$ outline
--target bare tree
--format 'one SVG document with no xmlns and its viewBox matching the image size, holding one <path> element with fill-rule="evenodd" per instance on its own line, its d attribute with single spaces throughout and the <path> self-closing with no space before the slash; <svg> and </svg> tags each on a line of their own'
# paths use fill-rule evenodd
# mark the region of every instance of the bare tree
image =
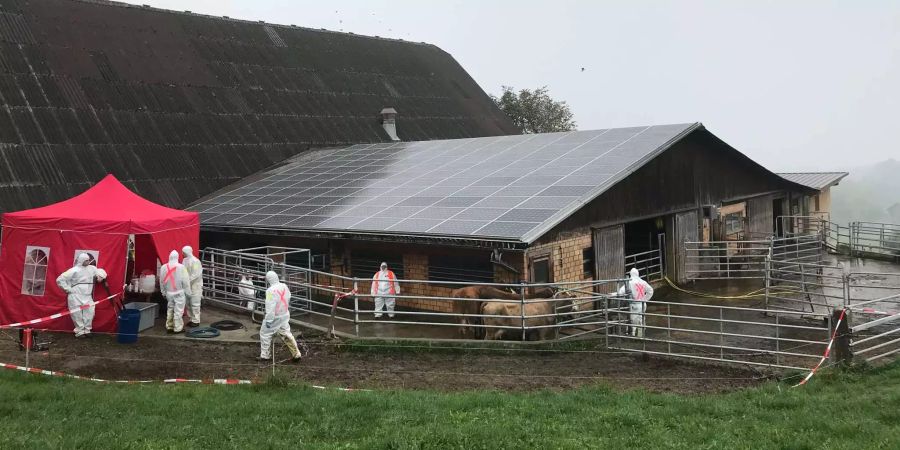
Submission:
<svg viewBox="0 0 900 450">
<path fill-rule="evenodd" d="M 516 93 L 513 87 L 503 86 L 501 97 L 491 96 L 492 100 L 511 118 L 514 124 L 527 134 L 566 131 L 576 130 L 576 123 L 573 119 L 573 114 L 565 101 L 556 101 L 549 96 L 547 87 L 545 86 L 532 90 L 528 89 L 523 89 Z"/>
</svg>

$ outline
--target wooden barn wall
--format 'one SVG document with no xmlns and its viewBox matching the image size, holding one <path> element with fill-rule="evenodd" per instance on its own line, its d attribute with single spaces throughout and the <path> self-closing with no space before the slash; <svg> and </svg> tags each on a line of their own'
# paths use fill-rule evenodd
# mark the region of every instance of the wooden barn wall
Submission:
<svg viewBox="0 0 900 450">
<path fill-rule="evenodd" d="M 398 110 L 398 133 L 404 141 L 477 137 L 519 133 L 512 124 L 450 54 L 432 45 L 197 15 L 111 2 L 71 0 L 0 1 L 0 213 L 40 206 L 78 194 L 110 172 L 140 195 L 168 206 L 182 207 L 211 192 L 308 149 L 352 143 L 387 141 L 378 113 L 386 106 Z"/>
<path fill-rule="evenodd" d="M 555 240 L 559 233 L 607 226 L 652 217 L 670 214 L 708 204 L 717 204 L 725 200 L 745 198 L 791 188 L 788 184 L 731 148 L 703 129 L 694 132 L 614 186 L 539 239 L 536 244 Z"/>
</svg>

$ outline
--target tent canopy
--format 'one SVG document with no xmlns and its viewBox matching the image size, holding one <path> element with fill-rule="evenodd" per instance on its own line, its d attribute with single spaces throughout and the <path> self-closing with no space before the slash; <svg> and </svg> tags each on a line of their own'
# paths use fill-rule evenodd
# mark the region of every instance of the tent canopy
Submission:
<svg viewBox="0 0 900 450">
<path fill-rule="evenodd" d="M 66 294 L 56 284 L 55 279 L 72 265 L 78 253 L 85 252 L 95 256 L 97 266 L 107 270 L 110 293 L 94 287 L 94 298 L 99 299 L 122 292 L 128 269 L 138 274 L 142 269 L 155 270 L 156 260 L 167 261 L 169 252 L 190 245 L 197 249 L 199 244 L 199 214 L 168 208 L 149 201 L 133 193 L 112 176 L 108 176 L 80 195 L 58 203 L 35 209 L 3 214 L 0 248 L 0 323 L 22 322 L 66 310 Z M 109 303 L 96 307 L 94 330 L 110 332 L 116 329 L 115 311 Z M 52 329 L 71 329 L 71 319 L 61 317 L 46 326 Z M 128 264 L 129 235 L 135 235 L 134 262 Z"/>
<path fill-rule="evenodd" d="M 169 208 L 149 201 L 139 196 L 120 183 L 113 175 L 108 175 L 82 194 L 61 202 L 38 208 L 3 214 L 3 227 L 51 229 L 124 234 L 135 234 L 152 233 L 193 226 L 199 226 L 199 217 L 197 213 Z"/>
</svg>

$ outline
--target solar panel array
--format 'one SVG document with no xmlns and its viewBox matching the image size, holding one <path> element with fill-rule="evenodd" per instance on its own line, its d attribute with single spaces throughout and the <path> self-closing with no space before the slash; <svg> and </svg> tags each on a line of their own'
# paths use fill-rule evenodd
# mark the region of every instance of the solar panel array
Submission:
<svg viewBox="0 0 900 450">
<path fill-rule="evenodd" d="M 303 230 L 451 236 L 521 240 L 560 221 L 623 177 L 648 157 L 697 124 L 680 124 L 586 131 L 434 141 L 364 144 L 328 151 L 314 159 L 292 163 L 269 172 L 258 180 L 222 193 L 193 207 L 200 213 L 202 225 Z"/>
</svg>

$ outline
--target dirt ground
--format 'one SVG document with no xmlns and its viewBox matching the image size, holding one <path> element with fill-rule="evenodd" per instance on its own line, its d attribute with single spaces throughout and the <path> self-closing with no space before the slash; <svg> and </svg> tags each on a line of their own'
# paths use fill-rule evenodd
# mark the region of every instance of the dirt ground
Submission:
<svg viewBox="0 0 900 450">
<path fill-rule="evenodd" d="M 639 355 L 605 351 L 599 347 L 595 350 L 557 351 L 486 349 L 454 350 L 385 347 L 386 343 L 372 342 L 357 343 L 352 349 L 344 343 L 314 338 L 305 340 L 311 352 L 302 362 L 295 364 L 284 361 L 275 365 L 278 373 L 304 383 L 340 387 L 392 389 L 423 389 L 443 391 L 486 389 L 521 391 L 545 389 L 558 390 L 599 383 L 621 389 L 641 388 L 653 391 L 687 393 L 723 392 L 756 385 L 766 380 L 762 374 L 746 369 L 695 364 L 658 358 L 642 359 Z M 135 344 L 118 344 L 113 336 L 97 335 L 90 339 L 76 340 L 69 334 L 47 334 L 40 336 L 52 339 L 51 351 L 31 355 L 30 366 L 111 380 L 161 380 L 167 378 L 222 378 L 261 379 L 272 372 L 271 363 L 259 363 L 253 360 L 259 350 L 256 343 L 213 341 L 144 336 Z M 24 353 L 18 350 L 10 332 L 5 332 L 0 341 L 0 362 L 24 365 Z M 288 358 L 288 351 L 278 343 L 276 357 L 280 360 Z"/>
</svg>

